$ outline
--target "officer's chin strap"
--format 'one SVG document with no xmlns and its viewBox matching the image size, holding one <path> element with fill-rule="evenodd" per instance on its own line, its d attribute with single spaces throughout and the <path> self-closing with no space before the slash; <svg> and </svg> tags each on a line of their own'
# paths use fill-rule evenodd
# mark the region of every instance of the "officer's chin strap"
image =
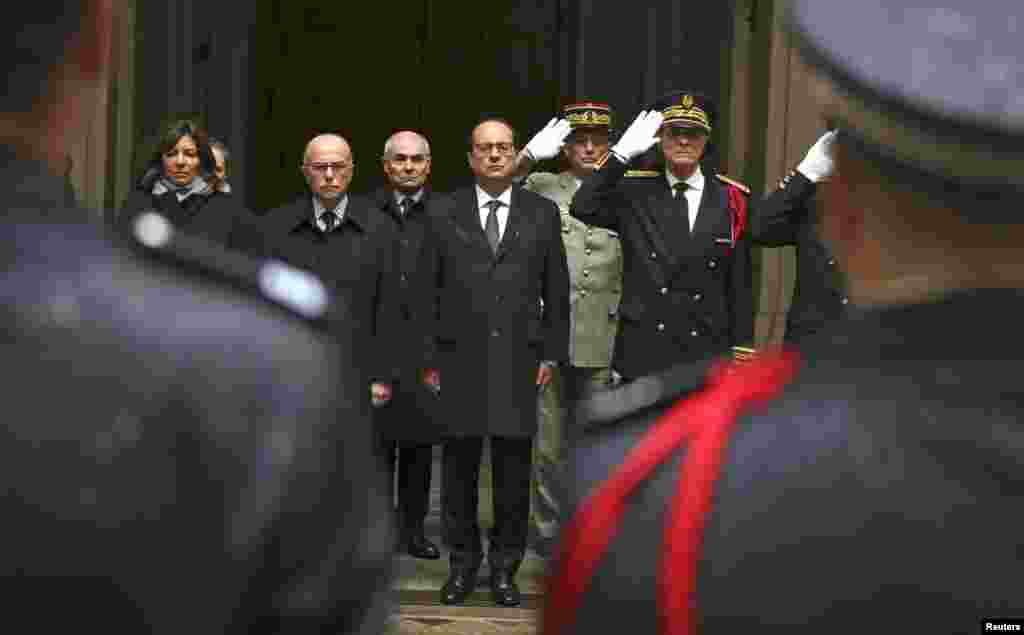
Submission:
<svg viewBox="0 0 1024 635">
<path fill-rule="evenodd" d="M 696 578 L 704 527 L 732 426 L 741 414 L 772 399 L 796 375 L 800 357 L 793 350 L 759 354 L 758 359 L 749 362 L 720 364 L 711 373 L 705 389 L 675 404 L 642 438 L 628 455 L 621 466 L 582 503 L 568 526 L 563 529 L 557 564 L 550 577 L 542 632 L 546 635 L 559 635 L 569 631 L 587 586 L 617 530 L 629 495 L 686 441 L 688 446 L 674 500 L 671 505 L 659 578 L 659 602 L 663 633 L 667 635 L 690 635 L 696 631 Z"/>
</svg>

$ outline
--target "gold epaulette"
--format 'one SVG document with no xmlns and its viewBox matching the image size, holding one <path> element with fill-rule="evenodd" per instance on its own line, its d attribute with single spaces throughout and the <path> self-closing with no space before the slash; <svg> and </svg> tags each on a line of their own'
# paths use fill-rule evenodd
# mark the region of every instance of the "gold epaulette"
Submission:
<svg viewBox="0 0 1024 635">
<path fill-rule="evenodd" d="M 663 173 L 655 170 L 627 170 L 624 175 L 626 177 L 657 177 Z"/>
<path fill-rule="evenodd" d="M 751 190 L 746 185 L 728 177 L 720 174 L 715 174 L 716 178 L 721 181 L 727 184 L 734 186 L 747 195 L 751 195 Z"/>
<path fill-rule="evenodd" d="M 758 354 L 756 350 L 751 348 L 738 346 L 732 346 L 733 359 L 738 362 L 748 362 L 757 359 Z"/>
</svg>

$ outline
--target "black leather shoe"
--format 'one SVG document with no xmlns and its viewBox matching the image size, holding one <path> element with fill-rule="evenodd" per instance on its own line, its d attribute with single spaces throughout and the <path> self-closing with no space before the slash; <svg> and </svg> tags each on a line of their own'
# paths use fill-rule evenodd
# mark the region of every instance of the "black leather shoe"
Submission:
<svg viewBox="0 0 1024 635">
<path fill-rule="evenodd" d="M 491 574 L 490 581 L 492 596 L 495 603 L 500 606 L 512 607 L 520 605 L 521 600 L 521 595 L 517 586 L 511 573 L 502 569 Z"/>
<path fill-rule="evenodd" d="M 471 595 L 476 585 L 477 571 L 460 569 L 451 572 L 446 582 L 442 587 L 440 600 L 442 604 L 449 605 L 457 605 L 462 604 L 469 595 Z"/>
<path fill-rule="evenodd" d="M 412 556 L 417 558 L 435 560 L 440 558 L 440 552 L 437 546 L 425 537 L 422 532 L 408 534 L 402 545 L 402 549 Z"/>
</svg>

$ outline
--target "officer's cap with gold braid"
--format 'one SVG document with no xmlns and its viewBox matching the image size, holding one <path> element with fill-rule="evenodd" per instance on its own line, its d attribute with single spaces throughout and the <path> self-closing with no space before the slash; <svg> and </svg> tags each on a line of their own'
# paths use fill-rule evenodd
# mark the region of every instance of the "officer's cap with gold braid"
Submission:
<svg viewBox="0 0 1024 635">
<path fill-rule="evenodd" d="M 611 108 L 608 104 L 594 101 L 581 101 L 564 106 L 563 111 L 565 117 L 573 129 L 580 127 L 596 127 L 610 130 L 612 125 L 612 113 Z"/>
<path fill-rule="evenodd" d="M 796 0 L 786 3 L 786 23 L 804 60 L 813 68 L 811 92 L 823 111 L 837 121 L 843 146 L 864 155 L 894 179 L 914 186 L 936 184 L 931 190 L 946 198 L 969 192 L 954 202 L 974 219 L 980 220 L 977 191 L 998 195 L 984 197 L 996 201 L 1005 193 L 1018 196 L 1024 193 L 1024 24 L 1018 3 L 951 0 L 935 3 L 900 0 Z M 1019 205 L 991 205 L 993 217 L 1012 222 L 1024 222 Z"/>
<path fill-rule="evenodd" d="M 664 118 L 662 124 L 667 125 L 699 128 L 710 134 L 713 128 L 716 113 L 712 100 L 704 94 L 694 91 L 674 91 L 661 97 L 654 103 L 653 108 L 661 110 Z"/>
</svg>

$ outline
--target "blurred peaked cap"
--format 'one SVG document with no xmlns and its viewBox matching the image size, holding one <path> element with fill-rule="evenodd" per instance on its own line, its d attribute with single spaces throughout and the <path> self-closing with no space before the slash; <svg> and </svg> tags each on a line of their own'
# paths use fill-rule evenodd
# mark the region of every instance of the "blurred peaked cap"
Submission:
<svg viewBox="0 0 1024 635">
<path fill-rule="evenodd" d="M 325 284 L 314 274 L 278 261 L 255 259 L 244 254 L 226 249 L 199 236 L 193 236 L 177 231 L 165 217 L 153 210 L 146 210 L 133 219 L 132 226 L 133 239 L 151 253 L 173 262 L 180 269 L 191 270 L 210 280 L 216 280 L 248 290 L 306 320 L 316 322 L 338 318 L 343 307 L 331 294 Z"/>
<path fill-rule="evenodd" d="M 1024 189 L 1024 4 L 970 0 L 944 0 L 942 8 L 922 1 L 876 0 L 790 0 L 786 7 L 786 24 L 805 60 L 818 72 L 811 83 L 828 117 L 836 119 L 843 134 L 866 149 L 927 174 L 970 187 Z"/>
<path fill-rule="evenodd" d="M 706 132 L 711 133 L 717 118 L 717 109 L 713 100 L 708 96 L 700 91 L 688 90 L 677 90 L 661 95 L 648 108 L 662 111 L 664 124 L 703 128 Z"/>
</svg>

